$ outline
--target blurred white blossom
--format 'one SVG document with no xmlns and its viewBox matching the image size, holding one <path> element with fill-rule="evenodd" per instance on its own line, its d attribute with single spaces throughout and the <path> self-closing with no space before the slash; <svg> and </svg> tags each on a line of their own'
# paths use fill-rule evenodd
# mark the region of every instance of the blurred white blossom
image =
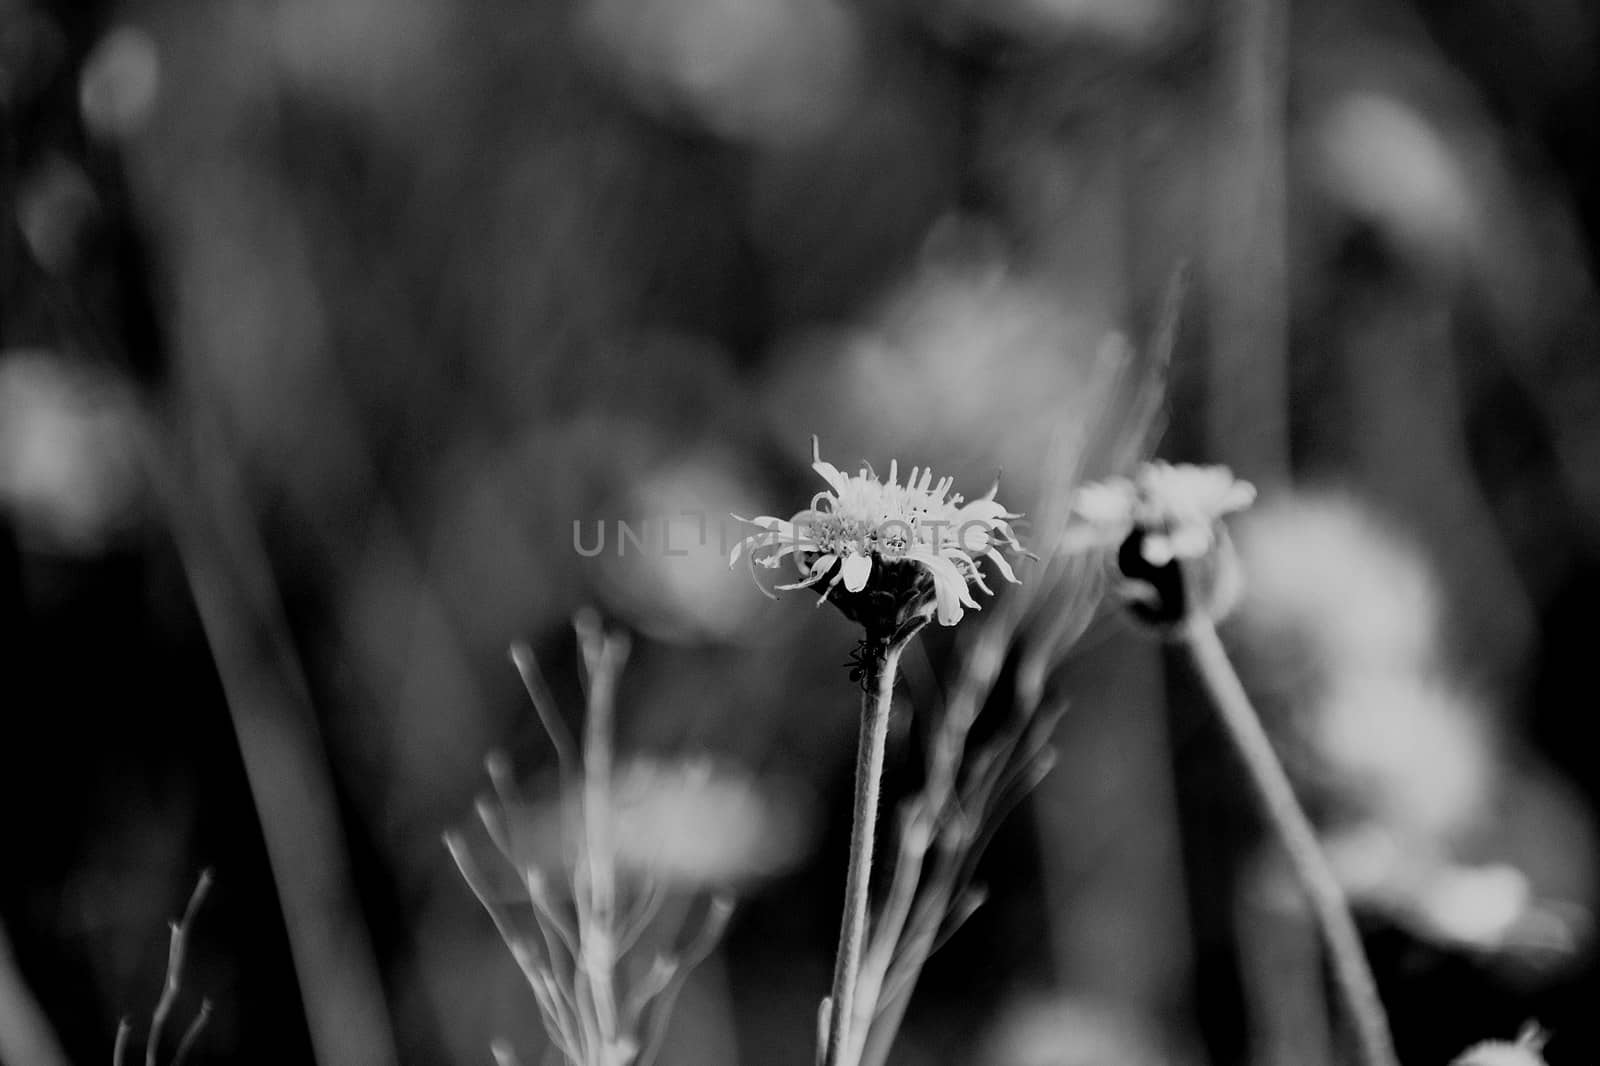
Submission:
<svg viewBox="0 0 1600 1066">
<path fill-rule="evenodd" d="M 979 1061 L 987 1066 L 1162 1066 L 1173 1061 L 1156 1036 L 1161 1027 L 1154 1020 L 1120 1005 L 1063 995 L 1026 997 L 1012 1004 L 1002 1014 L 986 1040 Z"/>
<path fill-rule="evenodd" d="M 134 520 L 143 490 L 136 413 L 124 392 L 112 381 L 43 351 L 0 353 L 0 507 L 10 511 L 26 539 L 52 550 L 93 553 Z"/>
<path fill-rule="evenodd" d="M 1306 654 L 1324 676 L 1335 677 L 1349 672 L 1366 673 L 1389 667 L 1408 670 L 1432 666 L 1436 653 L 1443 605 L 1437 578 L 1421 551 L 1353 498 L 1340 494 L 1301 493 L 1277 499 L 1252 511 L 1236 524 L 1232 533 L 1250 583 L 1241 614 L 1244 636 L 1273 660 L 1281 660 L 1287 651 Z"/>
<path fill-rule="evenodd" d="M 1440 840 L 1459 834 L 1480 818 L 1497 782 L 1498 765 L 1484 711 L 1465 694 L 1442 679 L 1408 672 L 1340 675 L 1309 717 L 1310 740 L 1318 765 L 1342 795 L 1370 817 L 1419 837 Z"/>
<path fill-rule="evenodd" d="M 1143 465 L 1132 479 L 1119 477 L 1085 485 L 1079 489 L 1073 505 L 1074 517 L 1080 521 L 1068 532 L 1069 548 L 1118 546 L 1137 530 L 1141 531 L 1140 553 L 1151 566 L 1163 566 L 1174 560 L 1198 559 L 1213 549 L 1222 517 L 1249 507 L 1257 495 L 1254 486 L 1233 476 L 1228 467 L 1154 462 Z"/>
<path fill-rule="evenodd" d="M 759 778 L 731 764 L 706 758 L 669 759 L 638 757 L 616 767 L 611 790 L 612 844 L 618 868 L 669 885 L 683 887 L 720 887 L 779 874 L 804 856 L 812 837 L 810 804 L 793 784 L 784 780 Z M 563 820 L 570 810 L 558 794 L 509 808 L 506 814 L 517 850 L 528 863 L 546 872 L 564 868 Z M 576 791 L 564 801 L 571 806 L 582 801 Z"/>
<path fill-rule="evenodd" d="M 161 82 L 161 57 L 154 39 L 143 28 L 123 24 L 108 32 L 96 45 L 85 62 L 79 82 L 79 105 L 86 125 L 91 132 L 109 140 L 122 140 L 136 135 L 150 118 L 156 104 Z"/>
<path fill-rule="evenodd" d="M 845 7 L 828 0 L 586 0 L 579 23 L 603 61 L 616 70 L 641 104 L 652 109 L 674 106 L 720 134 L 761 144 L 779 144 L 807 139 L 832 126 L 852 101 L 858 74 L 860 45 L 855 19 Z"/>
</svg>

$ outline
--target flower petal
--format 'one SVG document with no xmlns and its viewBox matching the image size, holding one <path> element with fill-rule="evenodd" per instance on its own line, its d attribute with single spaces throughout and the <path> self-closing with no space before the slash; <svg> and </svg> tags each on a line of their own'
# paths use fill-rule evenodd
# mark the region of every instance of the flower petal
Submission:
<svg viewBox="0 0 1600 1066">
<path fill-rule="evenodd" d="M 1173 560 L 1177 553 L 1172 539 L 1168 535 L 1157 533 L 1147 533 L 1142 541 L 1140 554 L 1146 562 L 1157 567 L 1165 566 Z"/>
<path fill-rule="evenodd" d="M 1069 525 L 1062 538 L 1061 551 L 1070 554 L 1117 547 L 1121 545 L 1133 531 L 1132 521 L 1115 525 L 1080 521 Z"/>
<path fill-rule="evenodd" d="M 818 474 L 828 483 L 835 493 L 842 494 L 849 480 L 832 464 L 820 459 L 820 440 L 814 435 L 812 439 L 813 449 L 813 469 Z"/>
<path fill-rule="evenodd" d="M 1139 491 L 1129 479 L 1119 477 L 1080 486 L 1074 495 L 1072 507 L 1073 513 L 1084 520 L 1097 525 L 1119 525 L 1131 522 Z"/>
<path fill-rule="evenodd" d="M 848 556 L 844 561 L 841 576 L 846 589 L 851 592 L 859 592 L 864 588 L 871 574 L 872 566 L 872 556 L 858 553 Z"/>
<path fill-rule="evenodd" d="M 948 587 L 960 603 L 974 607 L 979 606 L 971 596 L 966 578 L 957 565 L 951 559 L 926 554 L 920 552 L 913 555 L 913 559 L 927 567 L 934 579 L 936 589 Z"/>
<path fill-rule="evenodd" d="M 802 581 L 787 585 L 778 586 L 779 591 L 786 591 L 809 587 L 825 577 L 837 561 L 837 556 L 830 554 L 825 554 L 813 562 L 808 576 Z"/>
<path fill-rule="evenodd" d="M 1257 490 L 1253 484 L 1247 481 L 1237 481 L 1230 487 L 1221 504 L 1222 513 L 1228 513 L 1245 509 L 1253 503 L 1257 494 Z"/>
<path fill-rule="evenodd" d="M 1205 522 L 1192 522 L 1179 525 L 1168 536 L 1173 556 L 1184 559 L 1197 559 L 1209 552 L 1214 542 L 1211 526 Z"/>
<path fill-rule="evenodd" d="M 744 551 L 754 553 L 758 550 L 789 541 L 784 550 L 779 552 L 780 556 L 799 547 L 804 548 L 811 542 L 792 522 L 770 516 L 759 516 L 753 519 L 746 519 L 734 514 L 734 519 L 759 527 L 761 531 L 744 537 L 735 545 L 730 554 L 729 565 L 734 566 Z"/>
<path fill-rule="evenodd" d="M 1004 578 L 1011 583 L 1020 583 L 1009 563 L 997 549 L 991 547 L 985 554 L 987 558 L 994 562 Z"/>
</svg>

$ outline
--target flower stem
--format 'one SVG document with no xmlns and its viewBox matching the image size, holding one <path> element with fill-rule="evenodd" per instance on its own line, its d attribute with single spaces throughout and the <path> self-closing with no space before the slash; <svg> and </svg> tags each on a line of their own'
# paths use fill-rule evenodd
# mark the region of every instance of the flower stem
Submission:
<svg viewBox="0 0 1600 1066">
<path fill-rule="evenodd" d="M 1306 893 L 1327 946 L 1335 982 L 1357 1034 L 1362 1066 L 1398 1066 L 1385 1012 L 1344 893 L 1322 851 L 1313 828 L 1294 795 L 1287 776 L 1209 618 L 1193 611 L 1180 631 L 1185 648 L 1247 770 L 1273 831 L 1279 838 Z"/>
<path fill-rule="evenodd" d="M 864 951 L 869 903 L 869 887 L 882 772 L 893 692 L 900 655 L 916 630 L 885 643 L 870 642 L 866 660 L 869 682 L 863 692 L 851 843 L 845 890 L 845 902 L 828 1016 L 823 1059 L 824 1066 L 846 1066 L 854 1001 Z"/>
</svg>

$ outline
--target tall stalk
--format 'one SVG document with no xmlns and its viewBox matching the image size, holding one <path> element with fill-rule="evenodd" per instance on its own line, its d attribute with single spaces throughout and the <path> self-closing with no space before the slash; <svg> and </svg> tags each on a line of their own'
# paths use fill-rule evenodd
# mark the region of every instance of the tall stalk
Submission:
<svg viewBox="0 0 1600 1066">
<path fill-rule="evenodd" d="M 1362 1066 L 1398 1066 L 1386 1015 L 1343 890 L 1322 851 L 1309 820 L 1299 804 L 1284 770 L 1208 616 L 1199 611 L 1192 611 L 1180 631 L 1182 643 L 1231 740 L 1239 754 L 1271 828 L 1285 848 L 1294 871 L 1308 897 L 1328 951 L 1335 984 L 1356 1031 Z"/>
<path fill-rule="evenodd" d="M 917 626 L 887 642 L 870 642 L 866 660 L 866 683 L 863 691 L 851 842 L 845 892 L 845 901 L 831 995 L 825 1006 L 824 1066 L 844 1066 L 852 1060 L 847 1054 L 855 1035 L 851 1030 L 854 1002 L 866 937 L 871 869 L 875 844 L 880 788 L 893 693 L 901 653 L 921 626 Z"/>
</svg>

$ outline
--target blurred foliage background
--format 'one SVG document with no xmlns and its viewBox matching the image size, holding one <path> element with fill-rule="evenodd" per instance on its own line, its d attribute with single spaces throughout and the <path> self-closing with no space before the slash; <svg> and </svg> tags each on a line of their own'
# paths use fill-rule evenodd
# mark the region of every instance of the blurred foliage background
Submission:
<svg viewBox="0 0 1600 1066">
<path fill-rule="evenodd" d="M 167 931 L 202 865 L 218 879 L 194 932 L 184 1000 L 216 1003 L 197 1061 L 484 1062 L 497 1035 L 537 1062 L 543 1042 L 526 988 L 439 843 L 469 816 L 487 751 L 503 748 L 537 790 L 554 761 L 505 652 L 527 638 L 575 725 L 580 700 L 569 617 L 583 603 L 641 634 L 620 695 L 620 751 L 736 766 L 768 802 L 686 805 L 685 862 L 744 881 L 727 942 L 684 991 L 664 1063 L 807 1063 L 834 942 L 848 824 L 854 698 L 842 666 L 854 638 L 843 618 L 762 597 L 725 564 L 734 513 L 790 513 L 810 498 L 809 434 L 837 461 L 932 463 L 975 495 L 1002 468 L 1004 498 L 1032 511 L 1048 483 L 1051 434 L 1090 419 L 1094 357 L 1111 330 L 1146 341 L 1175 268 L 1191 277 L 1172 363 L 1164 456 L 1229 463 L 1264 493 L 1237 535 L 1252 592 L 1229 637 L 1356 896 L 1405 1061 L 1427 1064 L 1536 1017 L 1553 1031 L 1552 1064 L 1600 1059 L 1591 914 L 1600 772 L 1589 719 L 1600 592 L 1600 302 L 1600 14 L 1579 0 L 1210 0 L 243 0 L 62 3 L 0 0 L 0 664 L 0 1032 L 0 1058 L 44 1018 L 66 1062 L 104 1061 L 120 1015 L 146 1015 L 159 990 Z M 912 1003 L 897 1062 L 1042 1064 L 1324 1062 L 1315 960 L 1222 753 L 1149 642 L 1106 619 L 1092 628 L 1052 687 L 1069 701 L 1055 774 L 1003 830 L 982 870 L 990 901 L 933 961 Z M 892 737 L 890 791 L 907 778 L 926 725 L 903 714 Z M 949 660 L 949 638 L 932 639 L 907 688 L 921 707 Z"/>
</svg>

